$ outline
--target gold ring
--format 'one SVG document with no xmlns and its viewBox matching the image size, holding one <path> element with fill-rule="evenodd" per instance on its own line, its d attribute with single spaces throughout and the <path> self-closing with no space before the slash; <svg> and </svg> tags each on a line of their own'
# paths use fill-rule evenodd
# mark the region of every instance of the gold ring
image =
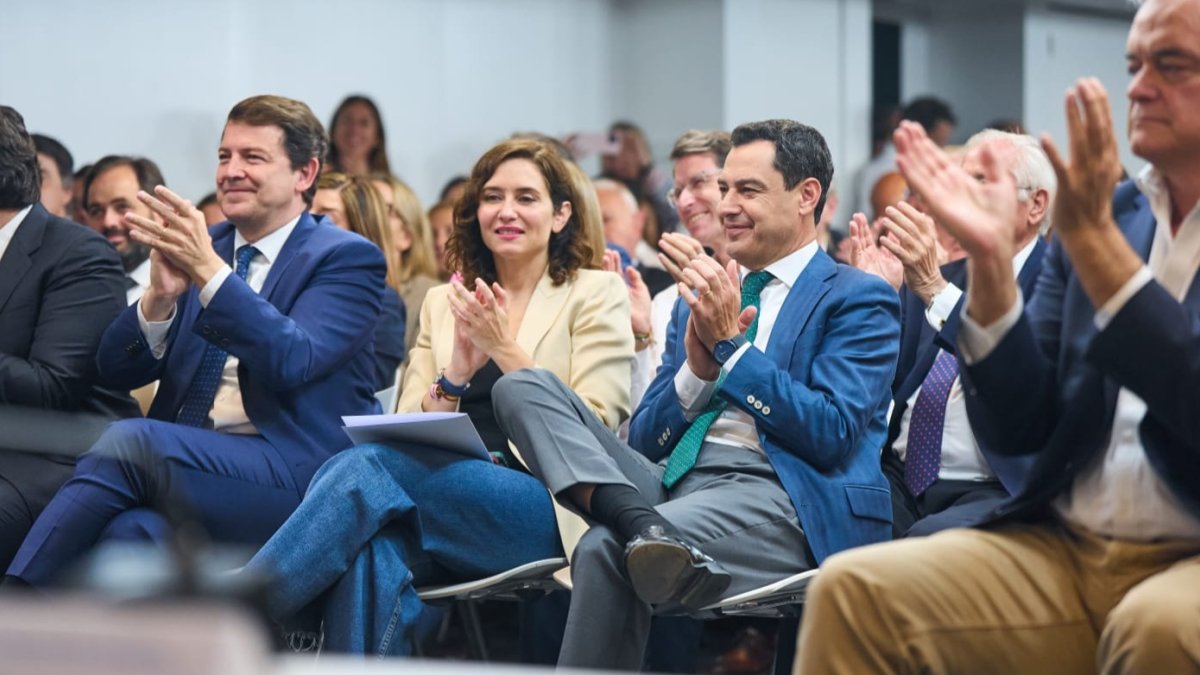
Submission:
<svg viewBox="0 0 1200 675">
<path fill-rule="evenodd" d="M 703 299 L 713 294 L 713 290 L 712 289 L 708 289 L 700 295 L 700 299 Z"/>
</svg>

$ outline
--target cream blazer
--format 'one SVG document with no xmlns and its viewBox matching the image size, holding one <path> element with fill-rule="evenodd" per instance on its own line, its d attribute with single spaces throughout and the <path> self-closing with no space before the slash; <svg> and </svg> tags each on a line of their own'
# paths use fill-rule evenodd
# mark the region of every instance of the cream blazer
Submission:
<svg viewBox="0 0 1200 675">
<path fill-rule="evenodd" d="M 630 414 L 630 378 L 633 349 L 628 292 L 622 279 L 614 273 L 596 270 L 579 270 L 575 279 L 556 287 L 545 274 L 534 290 L 517 336 L 517 342 L 539 367 L 551 371 L 573 390 L 609 428 L 615 431 Z M 418 412 L 423 398 L 442 369 L 448 366 L 453 352 L 454 319 L 448 304 L 449 285 L 443 284 L 430 289 L 421 308 L 419 335 L 407 358 L 407 368 L 398 405 L 399 412 Z M 556 518 L 567 559 L 589 525 L 577 514 L 555 501 Z M 521 450 L 510 445 L 519 460 Z"/>
</svg>

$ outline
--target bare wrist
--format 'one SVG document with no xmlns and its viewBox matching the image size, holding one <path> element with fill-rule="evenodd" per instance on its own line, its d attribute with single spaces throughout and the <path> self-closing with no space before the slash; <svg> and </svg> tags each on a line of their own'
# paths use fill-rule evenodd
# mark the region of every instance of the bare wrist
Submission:
<svg viewBox="0 0 1200 675">
<path fill-rule="evenodd" d="M 167 320 L 171 315 L 175 307 L 178 296 L 165 294 L 151 287 L 145 292 L 140 300 L 142 314 L 149 322 L 158 322 Z"/>
</svg>

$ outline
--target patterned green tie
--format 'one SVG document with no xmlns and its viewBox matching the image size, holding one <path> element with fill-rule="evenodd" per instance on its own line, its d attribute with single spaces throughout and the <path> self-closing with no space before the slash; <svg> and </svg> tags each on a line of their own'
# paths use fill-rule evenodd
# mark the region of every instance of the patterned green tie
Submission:
<svg viewBox="0 0 1200 675">
<path fill-rule="evenodd" d="M 662 479 L 663 485 L 669 489 L 695 465 L 699 452 L 709 428 L 727 405 L 724 400 L 714 395 L 705 410 L 696 417 L 684 433 L 670 455 Z M 741 309 L 752 306 L 759 310 L 762 289 L 774 277 L 768 272 L 760 270 L 749 274 L 743 279 L 741 289 Z M 746 332 L 746 339 L 753 344 L 757 331 L 759 315 L 757 312 Z M 724 378 L 722 373 L 717 385 L 718 391 Z"/>
</svg>

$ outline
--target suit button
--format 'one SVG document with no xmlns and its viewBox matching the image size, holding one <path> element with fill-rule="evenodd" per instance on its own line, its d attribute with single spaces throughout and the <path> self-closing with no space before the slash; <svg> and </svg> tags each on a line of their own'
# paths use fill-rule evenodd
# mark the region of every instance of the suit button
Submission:
<svg viewBox="0 0 1200 675">
<path fill-rule="evenodd" d="M 757 409 L 762 409 L 763 407 L 761 400 L 759 400 L 754 402 L 753 406 Z"/>
<path fill-rule="evenodd" d="M 770 414 L 771 410 L 769 406 L 765 406 L 761 409 L 764 416 L 765 416 Z"/>
<path fill-rule="evenodd" d="M 753 395 L 747 395 L 746 399 L 747 403 L 752 405 L 755 403 L 756 399 Z"/>
<path fill-rule="evenodd" d="M 211 326 L 206 325 L 201 328 L 202 335 L 207 336 L 211 336 L 213 333 Z"/>
<path fill-rule="evenodd" d="M 230 339 L 228 338 L 223 338 L 220 340 L 220 344 L 223 348 L 227 348 L 230 344 Z"/>
<path fill-rule="evenodd" d="M 660 446 L 661 448 L 664 444 L 664 440 L 660 438 L 658 441 L 658 443 Z"/>
</svg>

